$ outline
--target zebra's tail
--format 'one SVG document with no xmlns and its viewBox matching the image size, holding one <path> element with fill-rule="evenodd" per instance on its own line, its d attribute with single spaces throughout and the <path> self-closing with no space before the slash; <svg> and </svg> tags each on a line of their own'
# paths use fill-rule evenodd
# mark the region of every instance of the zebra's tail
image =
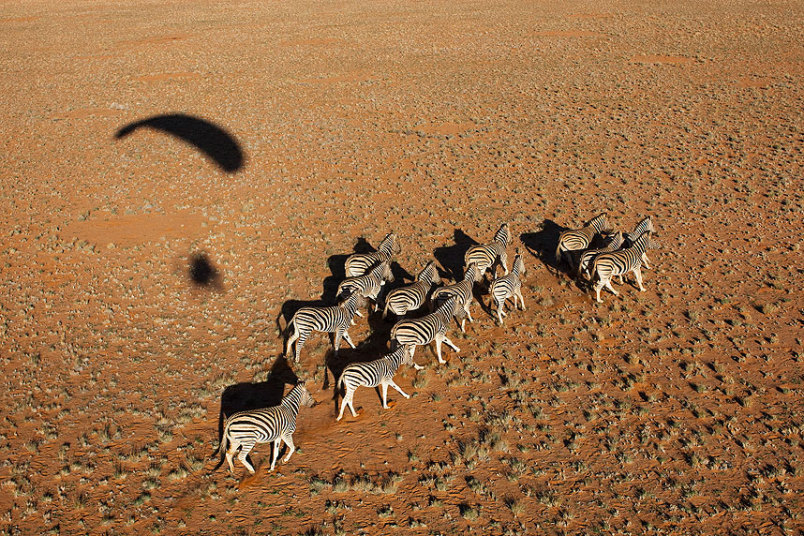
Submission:
<svg viewBox="0 0 804 536">
<path fill-rule="evenodd" d="M 225 414 L 222 414 L 225 424 L 221 439 L 220 444 L 217 451 L 213 452 L 212 457 L 219 455 L 220 458 L 217 464 L 212 468 L 211 472 L 217 471 L 225 462 L 225 456 L 228 449 L 228 435 L 229 423 L 227 422 L 227 418 Z"/>
</svg>

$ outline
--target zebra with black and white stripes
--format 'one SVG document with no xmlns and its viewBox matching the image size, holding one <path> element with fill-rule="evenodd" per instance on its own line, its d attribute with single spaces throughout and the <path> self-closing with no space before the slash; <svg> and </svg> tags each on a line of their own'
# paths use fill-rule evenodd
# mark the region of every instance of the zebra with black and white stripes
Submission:
<svg viewBox="0 0 804 536">
<path fill-rule="evenodd" d="M 495 234 L 492 243 L 481 245 L 471 247 L 465 254 L 465 265 L 467 266 L 472 263 L 476 264 L 481 275 L 485 275 L 486 270 L 491 269 L 496 273 L 496 264 L 498 261 L 503 268 L 505 274 L 508 274 L 507 259 L 507 254 L 506 249 L 510 241 L 510 232 L 508 223 L 503 223 Z"/>
<path fill-rule="evenodd" d="M 514 300 L 514 309 L 516 309 L 518 300 L 521 304 L 521 309 L 525 310 L 524 298 L 521 293 L 521 278 L 525 273 L 525 265 L 521 254 L 517 253 L 514 259 L 512 269 L 510 273 L 492 281 L 490 290 L 491 300 L 496 306 L 498 319 L 501 326 L 503 323 L 503 317 L 507 315 L 504 310 L 505 300 L 512 296 Z"/>
<path fill-rule="evenodd" d="M 560 234 L 555 255 L 555 260 L 557 264 L 561 263 L 562 259 L 566 258 L 570 265 L 571 270 L 573 267 L 572 252 L 582 250 L 589 247 L 596 235 L 600 234 L 607 228 L 606 213 L 602 213 L 597 216 L 588 222 L 583 228 L 566 230 Z"/>
<path fill-rule="evenodd" d="M 600 254 L 618 250 L 622 245 L 624 241 L 623 236 L 621 232 L 617 232 L 610 240 L 604 248 L 586 250 L 580 256 L 577 275 L 579 278 L 585 273 L 591 277 L 590 270 L 593 260 Z"/>
<path fill-rule="evenodd" d="M 431 303 L 434 309 L 441 302 L 451 295 L 456 298 L 453 314 L 460 324 L 461 331 L 465 333 L 465 322 L 467 318 L 473 322 L 470 310 L 470 306 L 473 298 L 473 289 L 474 283 L 480 280 L 483 276 L 483 272 L 481 272 L 476 264 L 472 262 L 467 267 L 462 281 L 454 284 L 441 287 L 434 290 L 431 296 Z"/>
<path fill-rule="evenodd" d="M 353 363 L 347 366 L 340 375 L 337 385 L 338 389 L 345 389 L 337 421 L 341 420 L 347 404 L 354 418 L 358 416 L 353 405 L 354 392 L 359 386 L 372 387 L 381 386 L 382 396 L 382 407 L 388 410 L 387 399 L 387 392 L 389 385 L 406 398 L 411 398 L 392 380 L 400 365 L 412 363 L 412 356 L 404 346 L 399 346 L 395 351 L 374 361 Z"/>
<path fill-rule="evenodd" d="M 282 462 L 288 462 L 295 449 L 292 436 L 296 428 L 296 420 L 301 406 L 312 407 L 316 402 L 301 382 L 295 386 L 282 400 L 278 406 L 239 412 L 226 418 L 220 449 L 224 453 L 231 472 L 234 472 L 233 457 L 236 451 L 240 449 L 238 460 L 254 475 L 255 469 L 246 457 L 256 444 L 273 442 L 273 450 L 270 471 L 274 469 L 282 442 L 288 446 L 288 451 Z"/>
<path fill-rule="evenodd" d="M 340 297 L 348 293 L 353 294 L 357 293 L 370 300 L 374 303 L 378 301 L 379 294 L 386 282 L 394 282 L 394 277 L 388 261 L 383 261 L 376 265 L 363 275 L 347 278 L 338 285 L 336 295 Z M 361 317 L 359 310 L 356 314 Z"/>
<path fill-rule="evenodd" d="M 293 325 L 293 332 L 288 338 L 285 351 L 285 356 L 289 353 L 292 345 L 296 340 L 295 353 L 295 361 L 299 362 L 300 351 L 310 335 L 314 331 L 329 333 L 335 333 L 333 344 L 336 355 L 342 338 L 354 349 L 355 347 L 348 333 L 348 327 L 354 323 L 354 317 L 358 308 L 365 302 L 365 298 L 358 293 L 354 293 L 337 305 L 328 307 L 303 307 L 294 314 L 287 326 L 288 332 Z"/>
<path fill-rule="evenodd" d="M 348 257 L 345 263 L 345 275 L 348 277 L 356 277 L 364 274 L 377 264 L 384 262 L 390 263 L 393 255 L 401 252 L 401 246 L 395 233 L 389 233 L 381 242 L 375 252 L 360 254 L 353 254 Z"/>
<path fill-rule="evenodd" d="M 384 320 L 389 312 L 399 316 L 403 316 L 409 311 L 415 310 L 419 308 L 425 303 L 428 293 L 433 285 L 439 284 L 441 281 L 437 268 L 434 261 L 430 261 L 418 274 L 415 282 L 409 285 L 392 290 L 387 296 L 385 300 L 385 306 L 383 312 L 383 318 Z"/>
<path fill-rule="evenodd" d="M 626 234 L 624 240 L 626 246 L 632 245 L 640 235 L 647 231 L 654 233 L 655 231 L 651 217 L 649 216 L 642 220 L 637 224 L 632 232 Z M 650 269 L 649 261 L 647 256 L 647 252 L 644 252 L 642 258 L 642 263 L 644 267 Z"/>
<path fill-rule="evenodd" d="M 445 334 L 453 314 L 457 297 L 450 296 L 441 303 L 434 312 L 418 319 L 403 319 L 396 323 L 391 330 L 391 339 L 408 349 L 411 361 L 415 352 L 415 348 L 419 345 L 423 346 L 435 341 L 436 345 L 436 351 L 439 363 L 446 363 L 441 354 L 441 344 L 445 343 L 456 352 L 460 351 Z M 414 368 L 420 371 L 423 367 L 413 363 Z"/>
<path fill-rule="evenodd" d="M 616 295 L 620 294 L 611 286 L 612 277 L 625 275 L 630 272 L 634 272 L 640 291 L 644 291 L 641 274 L 642 256 L 648 247 L 651 231 L 644 231 L 632 245 L 614 252 L 600 254 L 594 259 L 592 268 L 593 278 L 598 278 L 595 287 L 597 302 L 602 303 L 600 292 L 604 286 Z"/>
</svg>

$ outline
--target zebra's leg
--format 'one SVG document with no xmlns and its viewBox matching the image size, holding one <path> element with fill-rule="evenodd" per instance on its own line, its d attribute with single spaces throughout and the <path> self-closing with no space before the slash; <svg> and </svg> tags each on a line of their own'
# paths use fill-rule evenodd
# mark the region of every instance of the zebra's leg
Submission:
<svg viewBox="0 0 804 536">
<path fill-rule="evenodd" d="M 226 452 L 225 457 L 230 469 L 230 472 L 234 473 L 233 457 L 235 452 L 239 446 L 239 443 L 235 443 L 230 438 L 230 442 Z"/>
<path fill-rule="evenodd" d="M 649 264 L 649 260 L 647 254 L 648 253 L 643 253 L 642 259 L 642 263 L 646 269 L 651 269 L 651 268 Z"/>
<path fill-rule="evenodd" d="M 381 383 L 382 401 L 382 405 L 383 409 L 388 409 L 387 401 L 387 397 L 388 383 L 384 381 Z"/>
<path fill-rule="evenodd" d="M 241 443 L 242 447 L 240 452 L 238 456 L 238 460 L 248 469 L 251 474 L 255 474 L 255 470 L 251 463 L 248 461 L 247 457 L 250 452 L 257 443 L 253 441 L 250 441 L 246 443 Z"/>
<path fill-rule="evenodd" d="M 464 308 L 467 318 L 468 316 L 469 321 L 473 323 L 473 319 L 470 312 L 471 300 L 471 296 L 466 302 L 464 306 Z"/>
<path fill-rule="evenodd" d="M 406 394 L 393 380 L 394 379 L 390 379 L 389 381 L 388 379 L 388 384 L 401 394 L 403 396 L 407 399 L 409 399 L 411 395 Z"/>
<path fill-rule="evenodd" d="M 466 317 L 462 317 L 460 323 L 460 327 L 461 331 L 465 333 L 465 327 Z"/>
<path fill-rule="evenodd" d="M 295 362 L 299 362 L 301 350 L 310 334 L 311 333 L 305 333 L 303 332 L 299 334 L 298 339 L 296 343 L 295 350 Z"/>
<path fill-rule="evenodd" d="M 349 344 L 352 349 L 356 348 L 355 344 L 353 343 L 348 333 L 348 331 L 344 330 L 342 336 L 345 341 Z"/>
<path fill-rule="evenodd" d="M 284 463 L 287 463 L 295 451 L 295 447 L 291 433 L 287 435 L 282 437 L 283 441 L 288 445 L 289 450 L 283 460 Z"/>
<path fill-rule="evenodd" d="M 272 460 L 269 472 L 271 472 L 274 470 L 275 466 L 278 456 L 282 441 L 281 435 L 280 437 L 274 440 L 273 445 Z"/>
<path fill-rule="evenodd" d="M 521 306 L 521 310 L 526 310 L 525 304 L 524 303 L 524 299 L 521 293 L 521 289 L 520 289 L 516 291 L 515 295 L 518 296 Z"/>
<path fill-rule="evenodd" d="M 441 349 L 442 339 L 445 337 L 442 335 L 437 335 L 435 338 L 438 362 L 443 364 L 447 362 L 442 358 Z"/>
<path fill-rule="evenodd" d="M 290 350 L 291 346 L 299 337 L 299 332 L 298 328 L 294 323 L 294 329 L 293 334 L 290 335 L 286 343 L 285 354 L 286 356 L 289 355 Z"/>
<path fill-rule="evenodd" d="M 641 269 L 638 265 L 633 271 L 636 277 L 636 278 L 640 291 L 644 292 L 645 290 L 643 284 L 641 272 Z"/>
<path fill-rule="evenodd" d="M 508 253 L 504 252 L 500 255 L 500 263 L 502 266 L 504 271 L 504 275 L 508 275 L 509 271 L 507 265 L 507 254 Z M 496 267 L 495 269 L 495 274 L 496 272 Z"/>
<path fill-rule="evenodd" d="M 598 303 L 602 303 L 602 301 L 600 297 L 600 292 L 604 284 L 602 277 L 595 286 L 596 296 L 596 300 Z"/>
<path fill-rule="evenodd" d="M 342 400 L 340 409 L 339 414 L 336 420 L 339 421 L 341 420 L 345 409 L 347 405 L 350 401 L 353 395 L 353 391 L 348 388 L 347 389 Z"/>
<path fill-rule="evenodd" d="M 461 350 L 445 335 L 443 335 L 442 338 L 444 343 L 445 343 L 456 352 L 458 352 Z"/>
<path fill-rule="evenodd" d="M 362 312 L 361 314 L 360 311 L 356 310 L 355 313 L 355 314 L 361 318 L 363 318 Z M 354 321 L 351 322 L 354 324 Z"/>
<path fill-rule="evenodd" d="M 498 300 L 494 297 L 493 301 L 496 305 L 497 311 L 497 315 L 499 323 L 501 326 L 503 323 L 503 302 Z"/>
<path fill-rule="evenodd" d="M 611 280 L 608 280 L 605 285 L 614 295 L 618 295 L 619 293 L 619 292 L 615 290 L 611 284 Z"/>
</svg>

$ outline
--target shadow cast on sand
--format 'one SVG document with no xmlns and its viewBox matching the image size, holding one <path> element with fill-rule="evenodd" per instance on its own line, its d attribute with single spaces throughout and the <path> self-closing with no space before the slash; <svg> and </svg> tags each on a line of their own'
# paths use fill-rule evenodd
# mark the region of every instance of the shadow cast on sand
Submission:
<svg viewBox="0 0 804 536">
<path fill-rule="evenodd" d="M 560 225 L 549 219 L 545 219 L 543 222 L 539 231 L 530 233 L 524 233 L 520 235 L 521 242 L 532 256 L 539 260 L 552 272 L 556 275 L 560 272 L 567 273 L 568 267 L 566 264 L 560 264 L 556 262 L 555 254 L 558 244 L 560 234 L 569 228 Z"/>
<path fill-rule="evenodd" d="M 115 139 L 119 140 L 128 136 L 140 128 L 147 128 L 163 132 L 178 138 L 194 146 L 206 155 L 224 171 L 230 173 L 238 171 L 243 167 L 245 158 L 241 146 L 233 136 L 222 128 L 204 119 L 184 114 L 179 113 L 154 116 L 125 125 L 116 132 Z"/>
<path fill-rule="evenodd" d="M 451 246 L 443 246 L 439 247 L 434 250 L 434 256 L 446 272 L 444 275 L 457 282 L 463 276 L 464 258 L 467 251 L 473 246 L 479 243 L 461 230 L 456 228 L 453 236 L 454 244 Z"/>
</svg>

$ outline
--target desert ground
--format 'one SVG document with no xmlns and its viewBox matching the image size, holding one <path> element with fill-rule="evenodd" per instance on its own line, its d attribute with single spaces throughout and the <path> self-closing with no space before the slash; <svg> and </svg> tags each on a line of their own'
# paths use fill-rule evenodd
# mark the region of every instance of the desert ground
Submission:
<svg viewBox="0 0 804 536">
<path fill-rule="evenodd" d="M 0 3 L 0 364 L 0 529 L 3 534 L 730 534 L 795 535 L 804 532 L 802 221 L 804 5 L 800 2 L 373 1 L 33 1 Z M 387 411 L 372 388 L 356 391 L 357 416 L 338 421 L 334 378 L 347 362 L 375 359 L 387 352 L 392 322 L 371 314 L 349 330 L 358 347 L 332 355 L 326 334 L 312 335 L 298 364 L 282 358 L 286 317 L 303 304 L 331 303 L 347 254 L 372 248 L 391 230 L 401 237 L 394 287 L 435 258 L 446 277 L 461 276 L 463 253 L 472 243 L 486 243 L 506 220 L 529 270 L 522 281 L 527 311 L 510 311 L 503 327 L 489 314 L 487 290 L 480 284 L 465 335 L 453 323 L 448 333 L 461 352 L 445 349 L 445 366 L 427 348 L 415 353 L 424 370 L 401 367 L 395 380 L 412 398 L 390 391 Z M 597 304 L 593 292 L 553 258 L 558 234 L 606 211 L 613 229 L 628 231 L 647 214 L 657 226 L 643 293 L 630 278 Z M 269 473 L 271 445 L 260 445 L 250 454 L 258 473 L 217 467 L 222 416 L 238 409 L 275 404 L 300 379 L 319 403 L 299 412 L 295 455 Z M 171 127 L 209 126 L 206 132 Z"/>
</svg>

